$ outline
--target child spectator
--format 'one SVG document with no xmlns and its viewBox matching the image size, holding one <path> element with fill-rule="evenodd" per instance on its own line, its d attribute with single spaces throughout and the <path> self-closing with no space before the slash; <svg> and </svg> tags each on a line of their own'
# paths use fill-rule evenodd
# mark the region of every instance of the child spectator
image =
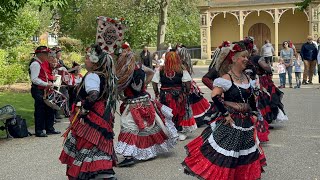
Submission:
<svg viewBox="0 0 320 180">
<path fill-rule="evenodd" d="M 296 79 L 296 83 L 297 85 L 293 88 L 300 88 L 301 84 L 301 79 L 302 67 L 301 69 L 302 63 L 303 63 L 299 54 L 297 52 L 295 55 L 295 59 L 293 63 L 295 69 L 294 70 Z"/>
<path fill-rule="evenodd" d="M 279 77 L 280 79 L 280 84 L 279 88 L 285 88 L 286 81 L 285 83 L 286 75 L 286 67 L 284 63 L 284 61 L 281 57 L 279 60 L 279 64 L 277 65 Z"/>
</svg>

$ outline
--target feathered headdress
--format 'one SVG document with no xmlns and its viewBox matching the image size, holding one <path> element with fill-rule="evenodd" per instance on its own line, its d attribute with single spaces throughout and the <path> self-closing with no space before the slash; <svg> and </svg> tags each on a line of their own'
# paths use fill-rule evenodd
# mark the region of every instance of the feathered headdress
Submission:
<svg viewBox="0 0 320 180">
<path fill-rule="evenodd" d="M 212 55 L 212 60 L 209 66 L 209 72 L 210 70 L 210 69 L 214 67 L 216 63 L 217 58 L 219 55 L 222 47 L 229 47 L 231 43 L 229 42 L 231 41 L 223 41 L 223 42 L 219 47 L 215 49 Z"/>
</svg>

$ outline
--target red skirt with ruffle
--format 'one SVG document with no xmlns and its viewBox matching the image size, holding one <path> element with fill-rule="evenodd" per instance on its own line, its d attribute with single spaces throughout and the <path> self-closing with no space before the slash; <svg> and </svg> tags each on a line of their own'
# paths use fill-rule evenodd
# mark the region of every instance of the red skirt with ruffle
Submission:
<svg viewBox="0 0 320 180">
<path fill-rule="evenodd" d="M 192 95 L 190 95 L 190 104 L 192 109 L 193 115 L 196 118 L 198 118 L 202 116 L 209 110 L 210 106 L 210 104 L 208 100 L 201 95 L 199 97 L 195 97 Z M 196 94 L 195 96 L 197 96 Z"/>
<path fill-rule="evenodd" d="M 59 159 L 60 159 L 61 163 L 66 164 L 68 168 L 66 173 L 69 177 L 73 178 L 82 179 L 89 179 L 94 177 L 99 174 L 114 174 L 113 167 L 115 164 L 115 160 L 113 144 L 113 128 L 114 118 L 109 116 L 109 119 L 103 119 L 105 108 L 105 101 L 97 101 L 94 105 L 90 111 L 87 115 L 83 117 L 83 122 L 80 122 L 80 117 L 76 117 L 77 118 L 74 123 L 71 127 L 71 131 L 65 141 L 64 146 Z M 70 119 L 71 122 L 75 117 L 76 112 L 72 112 Z"/>
<path fill-rule="evenodd" d="M 189 103 L 187 98 L 189 98 L 183 92 L 176 90 L 171 90 L 169 89 L 165 90 L 161 89 L 160 98 L 160 102 L 165 105 L 172 109 L 173 118 L 172 118 L 178 130 L 180 131 L 180 130 L 188 132 L 195 130 L 197 128 L 195 119 L 194 119 L 191 107 Z"/>
<path fill-rule="evenodd" d="M 185 146 L 188 155 L 182 163 L 185 173 L 196 177 L 200 179 L 213 180 L 256 180 L 261 178 L 261 174 L 263 171 L 262 167 L 266 165 L 266 160 L 262 149 L 257 142 L 254 136 L 255 132 L 253 124 L 248 116 L 245 119 L 240 116 L 232 114 L 231 115 L 235 122 L 235 127 L 230 127 L 230 125 L 224 125 L 225 121 L 219 117 L 214 121 L 212 121 L 210 126 L 205 129 L 201 135 Z"/>
</svg>

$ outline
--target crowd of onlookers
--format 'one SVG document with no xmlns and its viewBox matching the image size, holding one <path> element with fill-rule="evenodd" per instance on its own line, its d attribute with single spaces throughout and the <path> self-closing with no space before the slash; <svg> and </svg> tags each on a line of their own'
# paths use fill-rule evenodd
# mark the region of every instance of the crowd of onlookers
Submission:
<svg viewBox="0 0 320 180">
<path fill-rule="evenodd" d="M 320 55 L 318 50 L 320 47 L 320 38 L 316 41 L 313 40 L 312 36 L 307 36 L 307 42 L 303 44 L 301 48 L 299 54 L 296 48 L 291 41 L 283 41 L 282 46 L 278 60 L 278 64 L 276 65 L 278 74 L 279 74 L 280 84 L 279 88 L 285 88 L 287 83 L 287 78 L 288 76 L 289 87 L 292 88 L 299 88 L 303 85 L 312 84 L 313 76 L 318 74 L 320 80 Z M 260 53 L 270 65 L 273 66 L 274 58 L 274 49 L 271 43 L 267 39 L 262 47 Z M 293 87 L 292 78 L 293 71 L 294 72 L 296 81 L 296 85 Z M 302 81 L 301 78 L 301 73 L 302 75 Z"/>
</svg>

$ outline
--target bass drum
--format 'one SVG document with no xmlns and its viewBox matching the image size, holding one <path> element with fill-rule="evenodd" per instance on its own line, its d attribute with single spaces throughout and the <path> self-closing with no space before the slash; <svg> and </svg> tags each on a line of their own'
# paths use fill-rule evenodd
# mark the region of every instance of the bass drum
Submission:
<svg viewBox="0 0 320 180">
<path fill-rule="evenodd" d="M 47 105 L 53 109 L 58 110 L 58 111 L 65 107 L 66 105 L 67 99 L 63 94 L 58 91 L 53 89 L 48 89 L 50 90 L 45 91 L 44 98 L 43 96 L 44 101 Z"/>
</svg>

